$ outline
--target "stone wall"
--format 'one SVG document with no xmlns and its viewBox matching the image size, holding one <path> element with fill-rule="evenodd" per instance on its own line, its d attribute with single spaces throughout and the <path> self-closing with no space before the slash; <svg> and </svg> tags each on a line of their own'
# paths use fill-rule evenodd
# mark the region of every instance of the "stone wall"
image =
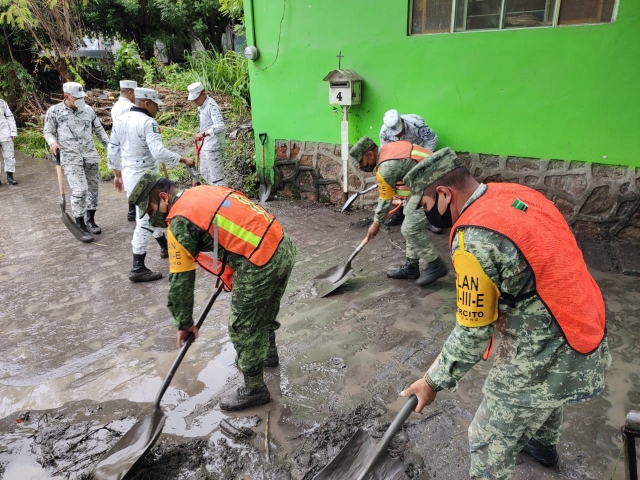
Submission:
<svg viewBox="0 0 640 480">
<path fill-rule="evenodd" d="M 571 161 L 551 160 L 464 153 L 458 153 L 476 179 L 483 182 L 514 182 L 529 186 L 543 193 L 552 200 L 565 217 L 577 236 L 605 239 L 615 238 L 640 241 L 640 167 L 620 167 Z M 276 144 L 275 187 L 277 194 L 285 198 L 303 199 L 325 203 L 342 204 L 342 166 L 340 145 L 322 143 L 278 140 Z M 362 172 L 349 162 L 349 193 L 360 191 L 377 182 L 373 174 Z M 355 205 L 361 208 L 371 207 L 376 202 L 377 194 L 376 190 L 359 198 Z"/>
</svg>

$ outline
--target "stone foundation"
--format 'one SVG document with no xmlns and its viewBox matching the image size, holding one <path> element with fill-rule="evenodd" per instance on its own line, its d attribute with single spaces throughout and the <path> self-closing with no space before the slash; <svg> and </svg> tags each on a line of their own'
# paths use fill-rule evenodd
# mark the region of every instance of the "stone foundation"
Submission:
<svg viewBox="0 0 640 480">
<path fill-rule="evenodd" d="M 482 182 L 513 182 L 529 186 L 545 194 L 561 211 L 577 236 L 582 237 L 640 241 L 640 168 L 591 164 L 582 162 L 512 157 L 466 153 L 458 153 L 476 179 Z M 342 204 L 342 164 L 340 146 L 325 143 L 276 140 L 275 189 L 282 198 L 301 199 L 325 203 Z M 349 193 L 361 191 L 376 182 L 374 173 L 364 173 L 349 163 Z M 372 207 L 377 198 L 377 190 L 359 197 L 354 206 L 361 208 Z"/>
</svg>

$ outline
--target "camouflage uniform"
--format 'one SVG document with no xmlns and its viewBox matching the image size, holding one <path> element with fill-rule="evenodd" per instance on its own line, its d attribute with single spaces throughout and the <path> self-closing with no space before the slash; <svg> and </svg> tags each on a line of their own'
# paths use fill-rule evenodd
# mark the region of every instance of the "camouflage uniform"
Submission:
<svg viewBox="0 0 640 480">
<path fill-rule="evenodd" d="M 406 258 L 416 261 L 421 258 L 430 263 L 438 259 L 439 255 L 433 244 L 429 241 L 424 232 L 424 228 L 426 224 L 426 217 L 421 209 L 416 209 L 420 199 L 416 197 L 411 197 L 403 208 L 405 218 L 401 227 L 401 232 L 406 241 Z M 411 159 L 399 159 L 397 160 L 388 160 L 379 165 L 378 172 L 389 185 L 393 186 L 405 176 L 417 163 Z M 392 199 L 384 200 L 379 197 L 373 220 L 382 226 L 391 207 Z"/>
<path fill-rule="evenodd" d="M 0 100 L 0 144 L 4 161 L 4 170 L 8 173 L 15 173 L 15 165 L 14 146 L 12 137 L 17 136 L 17 129 L 14 117 L 8 105 L 4 100 Z M 2 171 L 1 164 L 0 165 L 0 172 Z"/>
<path fill-rule="evenodd" d="M 390 142 L 401 140 L 405 140 L 428 149 L 431 151 L 435 151 L 437 143 L 437 134 L 427 125 L 421 116 L 414 114 L 400 115 L 404 123 L 404 132 L 401 138 L 392 133 L 383 125 L 380 131 L 380 147 Z"/>
<path fill-rule="evenodd" d="M 199 163 L 200 173 L 208 185 L 227 185 L 225 178 L 223 156 L 225 137 L 225 124 L 219 106 L 211 97 L 207 96 L 202 105 L 198 107 L 199 119 L 199 128 L 201 133 L 206 134 L 200 156 Z"/>
<path fill-rule="evenodd" d="M 461 378 L 482 358 L 495 330 L 502 335 L 492 368 L 483 387 L 484 398 L 469 428 L 469 441 L 471 456 L 470 476 L 475 479 L 511 479 L 516 456 L 530 439 L 538 440 L 543 446 L 555 446 L 559 441 L 562 425 L 562 408 L 565 403 L 587 400 L 599 394 L 604 389 L 604 371 L 611 361 L 606 337 L 594 353 L 586 356 L 575 352 L 567 343 L 547 308 L 537 294 L 513 304 L 499 304 L 499 318 L 489 325 L 478 327 L 467 327 L 457 324 L 445 343 L 440 354 L 426 373 L 425 380 L 433 388 L 444 388 L 455 391 Z M 502 235 L 479 227 L 465 227 L 464 232 L 464 250 L 473 255 L 489 278 L 498 288 L 500 297 L 518 297 L 533 291 L 535 287 L 534 272 L 513 242 Z M 417 170 L 404 177 L 409 186 L 414 196 L 419 196 L 427 185 L 432 183 L 454 168 L 444 166 L 441 172 L 432 172 L 430 181 L 421 183 L 412 178 Z M 487 190 L 487 186 L 481 183 L 465 204 L 461 213 Z M 451 255 L 461 249 L 460 240 L 461 231 L 457 231 L 452 242 Z"/>
<path fill-rule="evenodd" d="M 56 141 L 60 147 L 61 164 L 63 168 L 71 189 L 71 205 L 74 217 L 84 217 L 87 210 L 96 210 L 98 198 L 99 170 L 98 165 L 100 158 L 93 142 L 93 133 L 106 148 L 110 140 L 93 109 L 87 105 L 75 111 L 68 107 L 62 102 L 49 108 L 45 116 L 44 137 L 50 147 Z"/>
<path fill-rule="evenodd" d="M 260 368 L 268 353 L 269 347 L 269 335 L 281 326 L 277 320 L 282 297 L 295 261 L 296 247 L 286 234 L 268 263 L 262 267 L 256 267 L 243 256 L 227 252 L 219 244 L 218 249 L 220 259 L 226 257 L 227 265 L 234 270 L 230 317 L 228 325 L 230 338 L 238 355 L 238 364 L 241 370 L 250 371 Z M 179 273 L 169 273 L 168 307 L 172 314 L 176 325 L 180 329 L 186 329 L 193 325 L 192 313 L 193 309 L 195 278 L 195 262 L 192 270 Z M 193 257 L 185 261 L 191 261 L 200 252 L 213 252 L 213 240 L 209 233 L 200 229 L 183 217 L 175 217 L 170 221 L 169 230 L 179 245 L 169 241 L 169 254 L 172 259 L 180 245 Z M 180 196 L 178 192 L 174 201 Z"/>
</svg>

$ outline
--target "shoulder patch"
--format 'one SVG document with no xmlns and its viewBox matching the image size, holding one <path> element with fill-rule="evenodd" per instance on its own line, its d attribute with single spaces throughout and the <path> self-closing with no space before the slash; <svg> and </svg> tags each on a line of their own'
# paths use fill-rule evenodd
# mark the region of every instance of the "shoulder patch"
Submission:
<svg viewBox="0 0 640 480">
<path fill-rule="evenodd" d="M 498 302 L 500 295 L 500 291 L 491 279 L 487 276 L 479 262 L 469 251 L 459 250 L 453 254 L 453 262 L 456 273 L 456 286 L 457 308 L 456 318 L 459 324 L 466 327 L 481 327 L 493 323 L 498 317 Z"/>
<path fill-rule="evenodd" d="M 376 177 L 378 185 L 379 194 L 379 198 L 383 200 L 390 200 L 394 198 L 395 194 L 395 189 L 390 185 L 385 180 L 380 173 L 379 168 L 376 173 Z"/>
<path fill-rule="evenodd" d="M 195 270 L 195 262 L 194 257 L 190 254 L 188 250 L 177 241 L 170 228 L 168 228 L 167 233 L 169 260 L 170 273 L 180 273 Z"/>
<path fill-rule="evenodd" d="M 154 133 L 161 133 L 161 129 L 160 129 L 159 125 L 155 124 L 152 127 Z"/>
</svg>

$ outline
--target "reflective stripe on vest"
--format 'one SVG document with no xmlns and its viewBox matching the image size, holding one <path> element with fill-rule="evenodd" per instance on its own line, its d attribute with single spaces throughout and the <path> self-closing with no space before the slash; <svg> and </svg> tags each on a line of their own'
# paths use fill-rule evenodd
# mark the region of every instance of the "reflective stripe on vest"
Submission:
<svg viewBox="0 0 640 480">
<path fill-rule="evenodd" d="M 419 163 L 433 153 L 425 148 L 418 145 L 415 145 L 406 140 L 399 140 L 401 141 L 391 142 L 383 145 L 379 152 L 377 164 L 378 168 L 382 162 L 390 160 L 401 160 L 410 159 L 418 163 Z M 402 197 L 409 197 L 411 194 L 407 187 L 401 188 L 405 184 L 400 181 L 395 184 L 395 195 Z"/>
<path fill-rule="evenodd" d="M 535 190 L 518 184 L 504 183 L 491 183 L 484 194 L 476 200 L 463 212 L 451 231 L 450 248 L 456 232 L 467 227 L 484 228 L 498 233 L 512 241 L 524 257 L 534 273 L 535 292 L 545 305 L 571 348 L 576 352 L 586 355 L 595 352 L 606 335 L 606 323 L 604 302 L 599 288 L 589 273 L 578 245 L 564 218 L 552 202 Z"/>
<path fill-rule="evenodd" d="M 180 197 L 172 207 L 167 218 L 168 223 L 172 218 L 179 216 L 183 217 L 201 229 L 207 231 L 213 239 L 213 219 L 215 215 L 219 232 L 218 239 L 221 246 L 227 251 L 244 257 L 254 265 L 260 267 L 265 265 L 272 257 L 284 236 L 283 230 L 279 222 L 274 217 L 240 193 L 228 187 L 199 186 L 184 191 Z"/>
</svg>

